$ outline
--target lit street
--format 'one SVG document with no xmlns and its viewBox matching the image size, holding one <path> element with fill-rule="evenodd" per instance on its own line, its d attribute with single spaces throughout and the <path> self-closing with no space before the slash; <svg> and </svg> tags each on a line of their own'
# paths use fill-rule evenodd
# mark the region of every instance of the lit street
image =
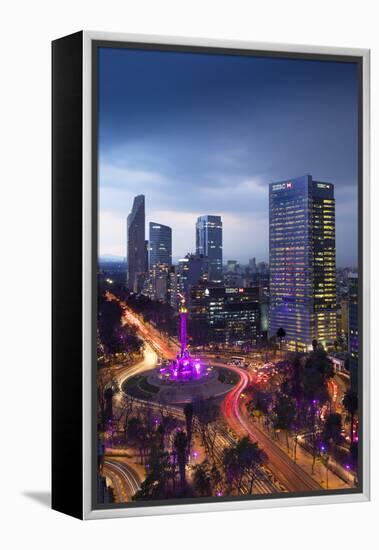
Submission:
<svg viewBox="0 0 379 550">
<path fill-rule="evenodd" d="M 246 406 L 246 398 L 244 391 L 262 379 L 249 369 L 238 367 L 228 364 L 228 353 L 222 361 L 222 355 L 220 351 L 217 360 L 208 354 L 199 356 L 207 363 L 211 363 L 216 367 L 234 372 L 239 380 L 220 402 L 220 412 L 229 430 L 221 427 L 215 437 L 214 448 L 215 456 L 221 461 L 224 450 L 230 445 L 232 434 L 238 437 L 247 436 L 264 450 L 268 458 L 266 466 L 261 469 L 254 484 L 255 492 L 262 493 L 282 491 L 298 493 L 321 490 L 325 485 L 325 466 L 318 463 L 312 468 L 312 458 L 300 443 L 297 447 L 296 463 L 291 453 L 287 452 L 279 438 L 275 438 L 250 418 Z M 136 364 L 116 370 L 116 379 L 121 389 L 127 380 L 157 367 L 158 353 L 161 358 L 170 359 L 175 356 L 176 350 L 172 341 L 167 341 L 157 330 L 131 311 L 125 304 L 121 303 L 124 313 L 123 317 L 124 323 L 132 325 L 145 342 L 142 360 Z M 118 501 L 127 501 L 140 486 L 141 480 L 126 463 L 119 459 L 107 457 L 104 464 L 104 472 L 111 482 Z M 336 407 L 341 401 L 345 382 L 340 376 L 328 384 L 332 400 Z M 148 407 L 158 416 L 162 406 L 158 403 L 146 399 L 134 398 L 135 411 L 140 406 L 144 408 Z M 328 488 L 342 488 L 348 485 L 330 470 L 328 476 Z M 182 408 L 176 405 L 166 406 L 166 411 L 181 422 L 185 421 Z M 116 394 L 114 402 L 115 416 L 122 420 L 122 413 L 118 404 L 119 398 Z M 113 295 L 108 293 L 108 300 L 119 300 Z M 268 377 L 263 377 L 263 384 L 268 384 Z M 197 464 L 194 458 L 192 464 Z"/>
</svg>

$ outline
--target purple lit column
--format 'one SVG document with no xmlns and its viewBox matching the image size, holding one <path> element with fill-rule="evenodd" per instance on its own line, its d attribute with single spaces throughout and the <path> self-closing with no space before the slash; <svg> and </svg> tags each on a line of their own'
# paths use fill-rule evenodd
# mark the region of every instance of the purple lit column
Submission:
<svg viewBox="0 0 379 550">
<path fill-rule="evenodd" d="M 183 354 L 186 350 L 187 345 L 186 344 L 186 324 L 187 310 L 183 301 L 180 309 L 181 323 L 181 353 Z"/>
</svg>

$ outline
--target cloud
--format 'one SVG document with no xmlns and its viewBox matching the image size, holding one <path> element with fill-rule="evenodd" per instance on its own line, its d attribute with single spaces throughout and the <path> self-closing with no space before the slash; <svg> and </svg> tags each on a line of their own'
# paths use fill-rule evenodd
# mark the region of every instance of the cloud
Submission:
<svg viewBox="0 0 379 550">
<path fill-rule="evenodd" d="M 268 183 L 309 173 L 317 180 L 334 182 L 336 191 L 337 249 L 338 257 L 355 258 L 351 242 L 356 242 L 357 226 L 357 73 L 353 64 L 253 57 L 110 49 L 102 49 L 99 61 L 99 125 L 100 207 L 104 230 L 108 235 L 100 240 L 124 251 L 126 218 L 136 194 L 146 194 L 146 217 L 173 226 L 174 252 L 180 255 L 194 248 L 194 225 L 197 214 L 222 214 L 224 221 L 225 254 L 237 259 L 251 255 L 267 257 L 268 237 Z M 116 229 L 105 229 L 105 220 L 116 224 Z"/>
<path fill-rule="evenodd" d="M 268 216 L 256 211 L 252 207 L 251 212 L 244 213 L 243 215 L 236 215 L 228 213 L 222 213 L 223 225 L 223 249 L 224 261 L 235 259 L 247 263 L 248 259 L 255 256 L 259 259 L 263 260 L 268 260 Z"/>
<path fill-rule="evenodd" d="M 99 256 L 108 255 L 115 255 L 125 257 L 126 255 L 126 220 L 122 215 L 114 211 L 100 210 L 98 219 L 99 227 L 99 237 L 98 250 Z"/>
<path fill-rule="evenodd" d="M 101 187 L 107 187 L 124 188 L 127 186 L 135 188 L 139 186 L 161 184 L 165 182 L 165 178 L 158 172 L 151 171 L 140 169 L 132 169 L 127 166 L 121 166 L 116 164 L 100 163 L 99 176 Z"/>
</svg>

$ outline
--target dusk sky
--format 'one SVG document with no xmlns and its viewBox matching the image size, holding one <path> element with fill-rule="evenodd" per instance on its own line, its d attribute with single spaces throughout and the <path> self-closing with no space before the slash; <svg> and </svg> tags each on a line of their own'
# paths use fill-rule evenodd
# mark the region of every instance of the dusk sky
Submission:
<svg viewBox="0 0 379 550">
<path fill-rule="evenodd" d="M 159 222 L 173 227 L 173 260 L 195 250 L 195 221 L 200 214 L 219 214 L 223 218 L 224 260 L 235 259 L 245 264 L 253 255 L 259 260 L 268 260 L 268 183 L 311 173 L 316 180 L 335 184 L 337 248 L 337 266 L 356 266 L 357 259 L 357 68 L 352 63 L 289 60 L 271 58 L 100 48 L 99 61 L 99 255 L 126 255 L 126 220 L 135 195 L 144 194 L 146 198 L 146 222 Z"/>
</svg>

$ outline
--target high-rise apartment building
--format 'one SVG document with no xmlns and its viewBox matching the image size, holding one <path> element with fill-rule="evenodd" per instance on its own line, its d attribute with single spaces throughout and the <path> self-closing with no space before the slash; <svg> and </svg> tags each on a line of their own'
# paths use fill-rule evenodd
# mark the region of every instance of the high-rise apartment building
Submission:
<svg viewBox="0 0 379 550">
<path fill-rule="evenodd" d="M 196 254 L 199 256 L 204 256 L 208 258 L 209 266 L 208 278 L 210 282 L 214 282 L 218 283 L 222 282 L 223 270 L 222 229 L 222 223 L 221 216 L 211 215 L 206 215 L 198 217 L 196 225 Z"/>
<path fill-rule="evenodd" d="M 270 239 L 270 296 L 269 327 L 270 335 L 274 337 L 280 328 L 285 330 L 288 349 L 301 351 L 310 349 L 313 339 L 325 345 L 335 341 L 337 335 L 336 290 L 335 210 L 334 187 L 331 183 L 314 181 L 311 174 L 294 179 L 270 184 L 269 193 Z"/>
<path fill-rule="evenodd" d="M 134 198 L 132 210 L 127 218 L 127 282 L 129 289 L 135 292 L 141 292 L 144 281 L 146 273 L 146 252 L 145 229 L 145 199 L 144 195 L 139 195 Z"/>
</svg>

